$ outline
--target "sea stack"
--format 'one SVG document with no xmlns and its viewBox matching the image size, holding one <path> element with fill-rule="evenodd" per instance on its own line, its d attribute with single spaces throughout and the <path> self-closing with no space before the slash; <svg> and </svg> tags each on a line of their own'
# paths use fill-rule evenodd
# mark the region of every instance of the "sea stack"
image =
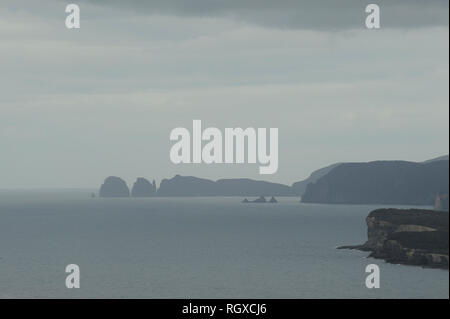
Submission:
<svg viewBox="0 0 450 319">
<path fill-rule="evenodd" d="M 129 189 L 125 181 L 118 177 L 114 176 L 110 176 L 105 179 L 105 180 L 103 184 L 101 185 L 99 193 L 99 197 L 129 197 L 130 195 Z"/>
<path fill-rule="evenodd" d="M 132 188 L 131 192 L 131 196 L 134 197 L 150 197 L 155 195 L 156 191 L 156 185 L 154 181 L 153 180 L 153 184 L 148 181 L 147 179 L 140 177 L 139 179 L 138 177 Z"/>
</svg>

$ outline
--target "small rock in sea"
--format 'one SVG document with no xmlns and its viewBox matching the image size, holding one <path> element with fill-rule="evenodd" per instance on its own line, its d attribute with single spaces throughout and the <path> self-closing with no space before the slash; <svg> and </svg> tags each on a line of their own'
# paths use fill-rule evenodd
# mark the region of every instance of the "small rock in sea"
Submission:
<svg viewBox="0 0 450 319">
<path fill-rule="evenodd" d="M 256 203 L 265 203 L 267 202 L 264 196 L 260 196 L 260 197 L 254 200 L 253 202 Z"/>
</svg>

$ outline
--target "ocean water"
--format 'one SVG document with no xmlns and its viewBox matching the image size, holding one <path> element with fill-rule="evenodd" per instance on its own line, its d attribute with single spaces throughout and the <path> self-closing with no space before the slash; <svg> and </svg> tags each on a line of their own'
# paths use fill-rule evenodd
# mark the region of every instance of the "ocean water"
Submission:
<svg viewBox="0 0 450 319">
<path fill-rule="evenodd" d="M 0 298 L 449 298 L 449 271 L 388 264 L 381 260 L 367 258 L 368 252 L 335 249 L 338 245 L 359 244 L 366 240 L 365 218 L 370 211 L 381 206 L 300 204 L 297 198 L 279 198 L 279 204 L 240 204 L 241 198 L 231 197 L 187 198 L 109 199 L 89 198 L 91 192 L 82 190 L 50 191 L 0 191 Z M 365 285 L 365 267 L 373 262 L 380 267 L 381 288 L 368 290 Z M 74 263 L 80 266 L 80 289 L 66 289 L 65 284 L 65 266 Z"/>
</svg>

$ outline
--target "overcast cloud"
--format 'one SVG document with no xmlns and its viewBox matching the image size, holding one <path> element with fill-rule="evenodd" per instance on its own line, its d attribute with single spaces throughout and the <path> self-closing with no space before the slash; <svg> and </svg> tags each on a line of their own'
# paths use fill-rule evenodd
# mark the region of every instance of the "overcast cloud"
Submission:
<svg viewBox="0 0 450 319">
<path fill-rule="evenodd" d="M 121 175 L 130 185 L 138 176 L 159 179 L 179 174 L 212 178 L 231 177 L 246 177 L 290 183 L 303 179 L 313 170 L 335 162 L 386 159 L 424 160 L 448 153 L 448 84 L 448 1 L 379 1 L 382 12 L 382 29 L 374 31 L 365 29 L 364 1 L 80 1 L 81 13 L 81 30 L 67 30 L 64 26 L 66 1 L 46 0 L 38 2 L 8 0 L 0 2 L 0 188 L 69 187 L 98 187 L 107 175 Z M 256 165 L 173 165 L 169 159 L 169 134 L 171 129 L 180 126 L 190 128 L 194 119 L 201 119 L 204 126 L 227 127 L 280 127 L 279 173 L 269 176 L 260 176 Z"/>
<path fill-rule="evenodd" d="M 359 28 L 361 24 L 361 15 L 368 3 L 376 3 L 383 8 L 383 23 L 385 27 L 416 28 L 426 26 L 437 26 L 448 25 L 448 0 L 381 0 L 374 2 L 370 2 L 359 0 L 322 0 L 318 1 L 304 0 L 179 0 L 172 1 L 162 0 L 132 0 L 128 1 L 114 0 L 83 0 L 83 2 L 107 6 L 116 6 L 124 10 L 132 10 L 141 14 L 157 14 L 198 17 L 224 17 L 268 27 L 325 30 L 339 30 L 351 28 Z"/>
</svg>

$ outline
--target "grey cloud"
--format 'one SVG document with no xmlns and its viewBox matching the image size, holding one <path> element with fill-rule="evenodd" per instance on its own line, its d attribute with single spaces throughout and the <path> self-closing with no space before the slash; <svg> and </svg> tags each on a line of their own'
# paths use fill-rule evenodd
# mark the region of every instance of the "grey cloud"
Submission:
<svg viewBox="0 0 450 319">
<path fill-rule="evenodd" d="M 128 1 L 114 0 L 82 0 L 82 2 L 105 6 L 115 6 L 125 10 L 131 10 L 141 14 L 159 14 L 185 16 L 226 17 L 249 23 L 256 24 L 268 27 L 302 29 L 327 30 L 339 30 L 363 27 L 365 18 L 365 8 L 367 4 L 376 2 L 381 8 L 382 23 L 384 27 L 401 28 L 412 28 L 430 26 L 448 26 L 449 16 L 448 17 L 449 4 L 447 0 L 399 0 L 395 1 L 387 0 L 370 1 L 352 0 L 325 0 L 321 1 L 303 0 L 179 0 L 132 0 Z"/>
<path fill-rule="evenodd" d="M 48 0 L 37 2 L 26 0 L 0 1 L 0 47 L 1 67 L 0 86 L 3 90 L 0 99 L 0 144 L 2 165 L 0 187 L 92 187 L 113 173 L 131 181 L 145 173 L 158 180 L 177 174 L 201 176 L 209 178 L 238 177 L 261 178 L 254 166 L 174 166 L 168 158 L 170 130 L 179 126 L 190 127 L 193 119 L 201 119 L 205 126 L 223 127 L 280 127 L 280 168 L 276 175 L 267 177 L 277 182 L 292 183 L 308 176 L 311 171 L 334 162 L 385 159 L 425 160 L 448 152 L 448 26 L 408 30 L 387 28 L 374 32 L 363 29 L 360 6 L 338 8 L 331 1 L 321 7 L 316 3 L 272 2 L 209 2 L 208 6 L 176 6 L 174 2 L 116 2 L 71 0 Z M 382 23 L 385 28 L 392 8 L 404 16 L 421 18 L 410 24 L 396 22 L 399 27 L 441 24 L 438 1 L 427 7 L 422 2 L 408 6 L 396 1 L 396 5 L 382 5 Z M 79 30 L 66 30 L 64 6 L 69 1 L 81 4 L 82 26 Z M 318 29 L 359 28 L 346 32 L 311 32 L 312 24 Z M 282 22 L 291 14 L 293 27 L 286 31 Z M 343 16 L 354 17 L 352 24 Z"/>
</svg>

